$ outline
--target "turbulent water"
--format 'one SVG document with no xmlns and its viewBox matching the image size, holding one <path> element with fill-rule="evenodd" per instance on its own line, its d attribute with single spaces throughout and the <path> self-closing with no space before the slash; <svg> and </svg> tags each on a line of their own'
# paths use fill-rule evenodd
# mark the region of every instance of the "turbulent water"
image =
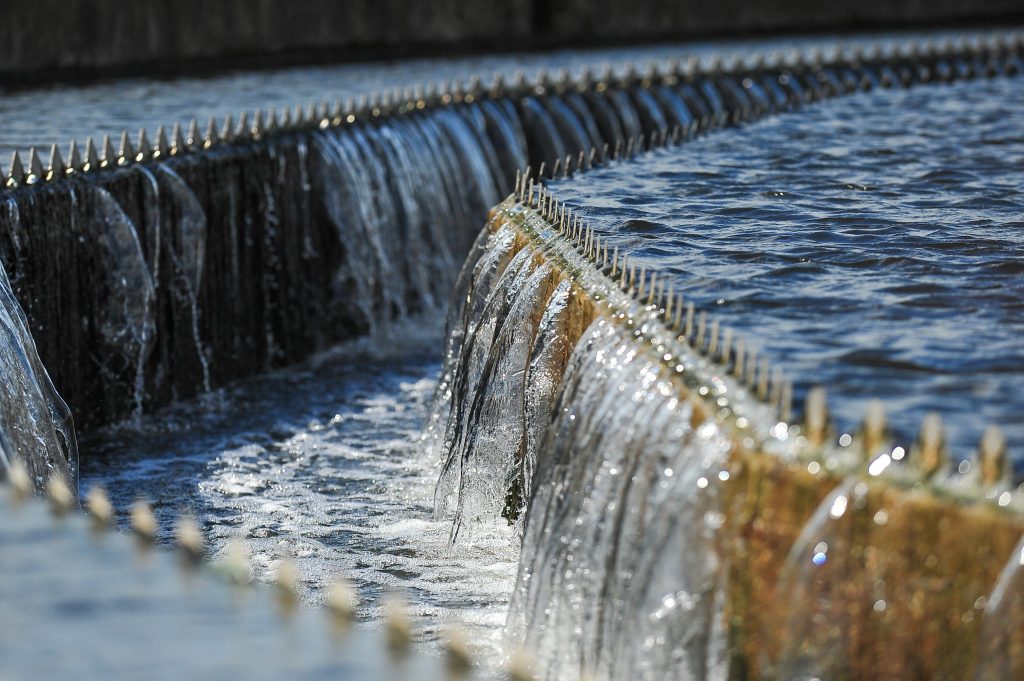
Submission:
<svg viewBox="0 0 1024 681">
<path fill-rule="evenodd" d="M 355 583 L 363 602 L 360 609 L 363 620 L 380 619 L 384 595 L 397 590 L 407 599 L 418 636 L 433 642 L 442 628 L 461 623 L 476 649 L 494 663 L 499 659 L 506 608 L 516 569 L 517 552 L 507 523 L 476 527 L 473 542 L 449 546 L 450 522 L 434 518 L 432 501 L 438 461 L 427 455 L 420 435 L 440 368 L 438 330 L 419 321 L 369 339 L 344 345 L 303 365 L 263 376 L 145 418 L 141 423 L 96 432 L 83 440 L 82 491 L 99 484 L 108 490 L 123 522 L 136 496 L 149 499 L 160 522 L 160 541 L 171 541 L 174 523 L 184 511 L 195 513 L 209 541 L 208 552 L 216 560 L 233 537 L 241 537 L 250 550 L 252 572 L 261 580 L 274 580 L 281 559 L 291 560 L 298 569 L 302 600 L 320 604 L 327 588 L 340 574 Z"/>
<path fill-rule="evenodd" d="M 632 163 L 607 168 L 551 185 L 555 194 L 579 211 L 612 245 L 670 278 L 690 300 L 720 315 L 722 323 L 747 337 L 749 346 L 778 362 L 801 383 L 826 385 L 840 428 L 854 428 L 870 398 L 882 398 L 905 440 L 911 439 L 926 412 L 937 411 L 946 419 L 951 450 L 962 458 L 973 450 L 985 424 L 1000 424 L 1019 458 L 1024 447 L 1024 405 L 1018 385 L 1024 374 L 1024 239 L 1022 235 L 1024 140 L 1021 135 L 1024 88 L 1017 78 L 864 94 L 713 135 Z"/>
<path fill-rule="evenodd" d="M 5 271 L 0 264 L 0 376 L 4 377 L 0 385 L 0 477 L 7 478 L 11 467 L 17 460 L 24 464 L 33 486 L 40 491 L 51 477 L 61 478 L 73 489 L 78 477 L 78 455 L 72 417 L 67 407 L 57 394 L 38 355 L 23 311 L 13 294 Z"/>
</svg>

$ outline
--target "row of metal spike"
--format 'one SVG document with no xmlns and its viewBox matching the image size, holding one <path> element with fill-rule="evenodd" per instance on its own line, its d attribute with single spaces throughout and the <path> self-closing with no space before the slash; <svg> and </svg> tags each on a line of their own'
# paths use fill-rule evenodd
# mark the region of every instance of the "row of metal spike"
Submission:
<svg viewBox="0 0 1024 681">
<path fill-rule="evenodd" d="M 517 174 L 514 195 L 520 204 L 532 208 L 583 256 L 624 292 L 657 314 L 678 339 L 710 360 L 721 365 L 756 398 L 774 408 L 780 422 L 788 424 L 792 421 L 793 382 L 730 328 L 722 326 L 719 320 L 685 299 L 666 278 L 619 253 L 618 247 L 609 249 L 608 243 L 569 206 L 555 196 L 528 171 Z M 986 429 L 972 459 L 953 468 L 940 415 L 932 412 L 925 417 L 918 435 L 909 452 L 913 470 L 922 478 L 940 483 L 969 482 L 1001 506 L 1010 505 L 1013 474 L 1007 454 L 1005 437 L 998 426 L 992 425 Z M 903 447 L 893 447 L 883 404 L 876 399 L 870 403 L 857 435 L 859 447 L 875 466 L 901 460 L 907 453 Z M 815 387 L 808 391 L 804 407 L 803 434 L 811 448 L 818 450 L 830 445 L 833 434 L 824 387 Z M 840 446 L 849 446 L 850 442 L 839 441 Z"/>
<path fill-rule="evenodd" d="M 748 387 L 758 399 L 774 407 L 780 420 L 787 422 L 792 418 L 792 384 L 777 367 L 772 367 L 766 357 L 759 357 L 757 351 L 744 338 L 684 297 L 666 277 L 620 253 L 618 247 L 609 248 L 608 243 L 569 206 L 555 196 L 539 181 L 535 181 L 529 171 L 516 174 L 515 195 L 520 203 L 534 209 L 585 258 L 592 263 L 625 293 L 655 312 L 677 338 L 712 361 L 724 365 L 739 383 Z"/>
<path fill-rule="evenodd" d="M 108 135 L 98 146 L 90 136 L 82 148 L 72 140 L 65 161 L 56 144 L 50 146 L 49 162 L 45 167 L 39 150 L 32 148 L 25 163 L 16 151 L 3 184 L 9 188 L 55 180 L 69 175 L 113 168 L 209 149 L 223 143 L 246 143 L 281 133 L 339 126 L 360 120 L 489 98 L 568 91 L 605 91 L 608 87 L 636 84 L 647 87 L 657 82 L 669 84 L 706 75 L 723 75 L 767 69 L 792 69 L 819 68 L 844 62 L 854 64 L 901 59 L 910 60 L 967 54 L 1017 54 L 1021 48 L 1021 35 L 1014 31 L 972 37 L 971 41 L 933 40 L 879 43 L 841 48 L 760 52 L 727 58 L 715 57 L 705 64 L 695 57 L 647 63 L 643 70 L 631 61 L 616 71 L 608 64 L 596 75 L 587 67 L 574 77 L 564 69 L 552 72 L 542 68 L 530 83 L 520 70 L 508 84 L 500 73 L 486 89 L 479 77 L 383 91 L 329 104 L 327 100 L 291 108 L 259 110 L 241 113 L 236 124 L 230 114 L 219 124 L 211 117 L 203 133 L 196 118 L 185 126 L 175 122 L 168 136 L 165 126 L 159 126 L 152 142 L 144 129 L 139 131 L 134 145 L 128 132 L 122 132 L 116 149 Z"/>
<path fill-rule="evenodd" d="M 408 655 L 414 638 L 414 630 L 407 605 L 400 593 L 394 592 L 386 600 L 384 610 L 384 628 L 389 653 L 398 658 Z M 468 639 L 460 624 L 448 624 L 443 632 L 442 642 L 447 670 L 453 679 L 467 678 L 476 666 Z M 185 570 L 197 570 L 204 561 L 205 538 L 193 515 L 186 514 L 178 519 L 174 529 L 175 544 Z M 360 604 L 359 595 L 349 580 L 339 575 L 330 586 L 326 595 L 325 605 L 335 625 L 349 628 L 357 617 Z M 249 561 L 249 552 L 241 539 L 234 539 L 227 545 L 224 559 L 213 567 L 235 585 L 244 586 L 253 582 Z M 140 551 L 147 552 L 155 546 L 159 529 L 158 522 L 150 506 L 144 500 L 136 500 L 129 512 L 130 527 Z M 85 498 L 84 509 L 90 518 L 92 531 L 99 534 L 114 530 L 115 509 L 106 492 L 99 486 L 90 489 Z M 299 581 L 297 569 L 291 561 L 283 559 L 278 566 L 275 584 L 279 605 L 284 615 L 290 616 L 299 603 Z M 78 509 L 77 498 L 62 477 L 54 476 L 47 481 L 44 490 L 54 516 L 59 520 Z M 15 458 L 7 472 L 8 497 L 16 506 L 25 503 L 34 493 L 28 470 Z M 508 678 L 512 681 L 532 681 L 536 678 L 532 658 L 524 649 L 513 652 L 506 664 Z M 4 486 L 0 480 L 0 492 Z"/>
</svg>

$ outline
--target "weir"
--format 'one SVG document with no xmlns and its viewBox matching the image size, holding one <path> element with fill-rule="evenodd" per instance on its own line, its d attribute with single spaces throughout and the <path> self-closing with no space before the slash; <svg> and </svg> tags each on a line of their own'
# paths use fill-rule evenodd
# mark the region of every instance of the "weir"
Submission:
<svg viewBox="0 0 1024 681">
<path fill-rule="evenodd" d="M 70 412 L 87 431 L 285 364 L 402 319 L 439 313 L 453 289 L 442 374 L 425 440 L 442 462 L 434 512 L 452 522 L 452 543 L 471 543 L 481 523 L 507 521 L 523 544 L 508 628 L 535 658 L 544 678 L 957 678 L 1020 667 L 1018 630 L 1001 626 L 1016 617 L 1021 507 L 1004 475 L 1004 450 L 996 441 L 979 452 L 982 487 L 950 488 L 899 466 L 877 466 L 878 454 L 893 444 L 879 419 L 870 417 L 850 443 L 836 443 L 821 393 L 811 392 L 801 418 L 794 416 L 791 382 L 728 351 L 717 322 L 676 296 L 660 277 L 624 260 L 539 184 L 699 135 L 845 93 L 1014 74 L 1022 69 L 1019 39 L 1012 33 L 966 43 L 755 56 L 724 63 L 679 62 L 571 78 L 561 74 L 484 87 L 479 80 L 431 92 L 389 93 L 360 102 L 264 112 L 200 129 L 197 123 L 130 139 L 71 147 L 67 163 L 54 146 L 47 168 L 33 150 L 24 166 L 17 155 L 0 198 L 0 259 L 7 271 L 5 363 L 19 379 L 3 398 L 4 464 L 9 476 L 22 461 L 36 490 L 57 476 L 74 486 L 77 462 Z M 922 437 L 909 461 L 945 456 L 933 438 Z M 495 204 L 488 227 L 472 240 L 481 219 Z"/>
<path fill-rule="evenodd" d="M 983 628 L 999 630 L 999 641 L 1017 635 L 984 611 L 1005 565 L 1017 565 L 1023 522 L 1019 500 L 1002 491 L 1003 451 L 983 445 L 975 466 L 984 471 L 984 487 L 964 488 L 928 479 L 929 459 L 942 455 L 925 436 L 909 455 L 913 468 L 891 461 L 892 446 L 870 417 L 851 444 L 834 441 L 820 396 L 812 392 L 800 426 L 793 419 L 786 385 L 763 388 L 713 347 L 702 312 L 699 323 L 667 293 L 623 259 L 609 261 L 591 234 L 548 193 L 532 184 L 498 209 L 491 221 L 489 246 L 463 275 L 473 281 L 462 309 L 468 332 L 452 372 L 453 394 L 445 443 L 448 459 L 438 488 L 439 510 L 454 513 L 457 542 L 462 527 L 499 514 L 519 522 L 523 535 L 521 570 L 508 623 L 539 657 L 545 678 L 787 678 L 970 677 L 986 659 Z M 497 371 L 516 380 L 493 381 Z"/>
</svg>

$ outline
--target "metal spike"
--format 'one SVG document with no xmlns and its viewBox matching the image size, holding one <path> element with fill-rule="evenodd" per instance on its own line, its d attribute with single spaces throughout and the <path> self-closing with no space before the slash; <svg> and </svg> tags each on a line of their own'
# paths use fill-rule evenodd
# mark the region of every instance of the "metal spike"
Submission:
<svg viewBox="0 0 1024 681">
<path fill-rule="evenodd" d="M 211 117 L 209 120 L 202 146 L 205 150 L 217 144 L 220 138 L 217 130 L 215 118 Z"/>
<path fill-rule="evenodd" d="M 772 405 L 778 405 L 780 401 L 780 395 L 783 383 L 783 375 L 781 369 L 776 368 L 771 374 L 768 398 L 768 403 Z"/>
<path fill-rule="evenodd" d="M 618 271 L 619 251 L 619 247 L 615 245 L 612 258 L 612 267 L 611 276 L 614 277 Z"/>
<path fill-rule="evenodd" d="M 143 127 L 139 132 L 135 158 L 139 163 L 152 157 L 153 148 L 148 139 L 146 131 Z"/>
<path fill-rule="evenodd" d="M 46 484 L 46 491 L 50 504 L 51 510 L 57 517 L 62 517 L 74 508 L 76 503 L 76 499 L 63 478 L 58 473 L 49 478 Z"/>
<path fill-rule="evenodd" d="M 1006 440 L 1002 430 L 997 426 L 991 425 L 986 428 L 978 447 L 978 464 L 980 468 L 980 481 L 983 487 L 991 487 L 1005 481 L 1008 482 L 1012 477 L 1009 471 L 1009 463 L 1006 457 Z"/>
<path fill-rule="evenodd" d="M 714 360 L 718 352 L 719 338 L 719 328 L 720 324 L 719 319 L 716 318 L 712 320 L 710 330 L 710 338 L 708 346 L 708 351 L 707 353 L 710 359 Z"/>
<path fill-rule="evenodd" d="M 278 129 L 277 112 L 275 108 L 271 108 L 266 111 L 264 129 L 267 135 L 275 133 Z M 332 118 L 332 125 L 340 125 L 343 119 L 340 113 L 340 109 L 336 118 Z"/>
<path fill-rule="evenodd" d="M 186 564 L 191 566 L 199 563 L 203 556 L 204 538 L 201 530 L 194 517 L 189 514 L 185 514 L 177 522 L 175 528 L 175 538 Z"/>
<path fill-rule="evenodd" d="M 887 420 L 884 405 L 880 400 L 871 400 L 867 406 L 862 428 L 862 433 L 864 454 L 869 457 L 873 457 L 878 451 L 886 438 Z"/>
<path fill-rule="evenodd" d="M 553 168 L 551 175 L 552 179 L 556 178 L 560 169 L 561 159 L 556 159 Z"/>
<path fill-rule="evenodd" d="M 403 655 L 407 650 L 411 641 L 411 624 L 404 600 L 397 594 L 392 593 L 385 602 L 385 624 L 389 649 L 393 655 Z"/>
<path fill-rule="evenodd" d="M 187 151 L 187 144 L 183 135 L 180 123 L 176 122 L 172 129 L 170 152 L 171 155 L 179 155 Z"/>
<path fill-rule="evenodd" d="M 158 127 L 156 138 L 156 152 L 155 156 L 160 157 L 166 157 L 170 152 L 170 145 L 167 138 L 164 126 L 162 125 Z"/>
<path fill-rule="evenodd" d="M 946 448 L 944 432 L 941 418 L 938 413 L 931 412 L 925 415 L 910 454 L 910 464 L 921 473 L 923 477 L 929 478 L 942 470 L 948 459 Z"/>
<path fill-rule="evenodd" d="M 289 558 L 285 557 L 279 561 L 275 582 L 278 598 L 278 603 L 286 615 L 293 611 L 298 601 L 298 572 L 293 562 Z"/>
<path fill-rule="evenodd" d="M 354 621 L 357 614 L 359 602 L 358 594 L 349 581 L 342 576 L 338 576 L 328 589 L 325 604 L 337 622 L 347 625 Z"/>
<path fill-rule="evenodd" d="M 226 555 L 223 564 L 224 571 L 236 585 L 243 585 L 249 583 L 252 579 L 248 549 L 242 538 L 235 536 L 230 539 L 226 547 Z"/>
<path fill-rule="evenodd" d="M 251 131 L 252 137 L 255 139 L 261 139 L 266 132 L 263 120 L 263 115 L 261 109 L 256 109 L 254 112 L 254 116 Z"/>
<path fill-rule="evenodd" d="M 703 352 L 706 347 L 707 341 L 706 335 L 707 319 L 707 312 L 702 310 L 699 314 L 698 319 L 696 341 L 694 345 L 697 350 Z"/>
<path fill-rule="evenodd" d="M 744 378 L 745 372 L 746 346 L 745 341 L 742 337 L 737 337 L 735 344 L 735 361 L 733 367 L 733 375 L 742 382 Z"/>
<path fill-rule="evenodd" d="M 151 544 L 155 541 L 157 529 L 157 522 L 149 505 L 144 501 L 140 499 L 133 504 L 130 514 L 130 520 L 132 529 L 138 539 L 144 544 Z"/>
<path fill-rule="evenodd" d="M 757 388 L 757 392 L 758 398 L 762 401 L 767 401 L 769 394 L 769 387 L 770 367 L 767 356 L 762 359 L 759 374 L 759 378 Z"/>
<path fill-rule="evenodd" d="M 104 155 L 103 159 L 99 165 L 104 168 L 117 164 L 117 156 L 112 143 L 108 135 L 104 135 L 103 145 Z"/>
<path fill-rule="evenodd" d="M 232 116 L 229 113 L 224 120 L 220 135 L 220 140 L 230 142 L 234 140 L 235 132 L 235 128 Z"/>
<path fill-rule="evenodd" d="M 811 446 L 820 446 L 824 444 L 828 429 L 828 414 L 826 394 L 824 388 L 815 386 L 808 391 L 805 403 L 804 416 L 805 420 L 806 436 Z"/>
<path fill-rule="evenodd" d="M 468 677 L 474 667 L 470 650 L 465 632 L 460 626 L 450 626 L 443 634 L 443 645 L 448 673 L 452 679 L 459 679 Z"/>
<path fill-rule="evenodd" d="M 693 326 L 695 310 L 695 306 L 693 302 L 687 303 L 684 333 L 684 337 L 687 339 L 691 339 L 693 331 Z M 692 347 L 696 348 L 696 343 L 691 343 Z"/>
<path fill-rule="evenodd" d="M 88 513 L 92 520 L 94 528 L 99 529 L 106 529 L 110 527 L 112 523 L 114 515 L 114 509 L 104 489 L 99 486 L 93 486 L 86 495 L 85 500 L 85 506 Z"/>
<path fill-rule="evenodd" d="M 197 119 L 193 118 L 189 124 L 188 132 L 186 140 L 186 144 L 182 147 L 183 151 L 186 147 L 194 149 L 202 147 L 202 138 L 200 137 Z"/>
<path fill-rule="evenodd" d="M 127 165 L 131 160 L 135 158 L 135 155 L 131 145 L 127 131 L 123 131 L 121 136 L 120 145 L 117 157 L 117 165 Z"/>
<path fill-rule="evenodd" d="M 788 424 L 792 418 L 792 410 L 793 388 L 792 381 L 786 380 L 782 383 L 782 387 L 779 404 L 779 418 L 781 422 Z"/>
<path fill-rule="evenodd" d="M 726 364 L 729 362 L 732 348 L 732 343 L 733 331 L 731 327 L 726 327 L 723 332 L 722 339 L 722 347 L 719 356 L 719 361 Z"/>
<path fill-rule="evenodd" d="M 757 359 L 757 351 L 753 348 L 749 348 L 746 361 L 746 376 L 741 380 L 748 386 L 752 388 L 756 387 Z"/>
<path fill-rule="evenodd" d="M 28 183 L 38 182 L 45 178 L 45 173 L 37 151 L 34 146 L 30 149 L 29 162 L 29 174 L 27 180 Z"/>
<path fill-rule="evenodd" d="M 247 112 L 243 111 L 240 116 L 235 137 L 236 140 L 245 141 L 251 140 L 253 136 L 252 129 L 249 125 Z"/>
<path fill-rule="evenodd" d="M 11 501 L 15 504 L 19 504 L 23 502 L 33 494 L 33 486 L 30 474 L 21 459 L 16 458 L 11 462 L 7 472 L 7 481 L 11 488 Z"/>
<path fill-rule="evenodd" d="M 68 156 L 68 166 L 65 173 L 80 171 L 83 169 L 83 161 L 78 149 L 77 142 L 72 140 L 69 147 Z"/>
<path fill-rule="evenodd" d="M 6 182 L 7 186 L 14 186 L 22 184 L 25 182 L 25 171 L 18 152 L 16 150 L 12 156 L 10 168 Z"/>
</svg>

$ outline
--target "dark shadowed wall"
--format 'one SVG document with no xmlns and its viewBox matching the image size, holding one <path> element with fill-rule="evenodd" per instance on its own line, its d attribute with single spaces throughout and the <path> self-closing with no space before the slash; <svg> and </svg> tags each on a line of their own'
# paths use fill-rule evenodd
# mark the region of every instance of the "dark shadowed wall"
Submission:
<svg viewBox="0 0 1024 681">
<path fill-rule="evenodd" d="M 1013 21 L 1024 17 L 1022 0 L 710 0 L 240 0 L 0 0 L 0 77 L 9 83 L 119 74 L 197 73 L 226 67 L 280 65 L 359 58 L 592 44 L 773 31 L 839 30 L 873 27 Z"/>
</svg>

